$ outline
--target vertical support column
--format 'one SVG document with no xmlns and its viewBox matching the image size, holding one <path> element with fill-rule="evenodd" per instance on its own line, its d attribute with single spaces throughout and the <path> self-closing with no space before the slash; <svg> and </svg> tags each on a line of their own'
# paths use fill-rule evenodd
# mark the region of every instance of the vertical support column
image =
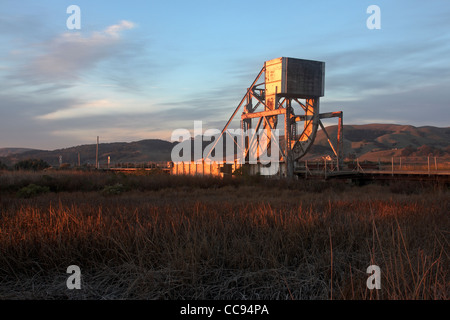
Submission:
<svg viewBox="0 0 450 320">
<path fill-rule="evenodd" d="M 250 138 L 248 133 L 251 127 L 251 123 L 252 119 L 242 119 L 241 117 L 242 140 L 243 152 L 243 160 L 245 164 L 248 161 L 249 157 L 249 151 L 246 155 L 245 149 L 250 151 Z M 244 110 L 245 114 L 251 111 L 249 108 L 250 103 L 252 98 L 250 94 L 249 90 L 247 90 L 246 98 L 247 100 L 247 104 Z"/>
<path fill-rule="evenodd" d="M 241 148 L 242 146 L 241 153 L 242 151 L 241 162 L 242 160 L 245 164 L 245 157 L 246 143 L 246 139 L 245 137 L 246 135 L 244 131 L 244 122 L 241 118 L 240 124 L 241 130 Z"/>
<path fill-rule="evenodd" d="M 294 166 L 293 155 L 291 151 L 290 153 L 291 145 L 291 123 L 290 119 L 291 113 L 291 99 L 286 98 L 285 113 L 285 127 L 284 131 L 285 137 L 285 156 L 286 170 L 286 174 L 288 178 L 292 178 L 294 174 Z"/>
<path fill-rule="evenodd" d="M 305 114 L 306 118 L 304 124 L 304 128 L 303 133 L 300 138 L 300 141 L 307 141 L 311 139 L 310 137 L 314 135 L 318 125 L 319 121 L 319 107 L 318 98 L 314 99 L 315 98 L 308 98 L 305 105 L 306 107 Z"/>
<path fill-rule="evenodd" d="M 252 125 L 252 118 L 248 119 L 241 120 L 242 125 L 243 145 L 243 163 L 248 163 L 250 160 L 250 153 L 252 152 L 251 147 L 252 138 L 250 134 L 252 132 L 250 132 Z M 247 154 L 246 152 L 247 149 Z"/>
<path fill-rule="evenodd" d="M 343 163 L 343 113 L 341 112 L 339 117 L 338 120 L 338 127 L 337 146 L 337 155 L 338 153 L 337 160 L 337 170 L 340 171 L 342 167 Z"/>
</svg>

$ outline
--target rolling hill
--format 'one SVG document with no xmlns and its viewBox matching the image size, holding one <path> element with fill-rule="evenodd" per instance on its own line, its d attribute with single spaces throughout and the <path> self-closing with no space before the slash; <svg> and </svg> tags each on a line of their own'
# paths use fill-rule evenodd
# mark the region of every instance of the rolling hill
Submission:
<svg viewBox="0 0 450 320">
<path fill-rule="evenodd" d="M 357 158 L 364 160 L 376 161 L 377 159 L 401 156 L 426 156 L 430 154 L 440 157 L 450 159 L 450 127 L 441 128 L 429 126 L 417 127 L 406 125 L 384 124 L 369 124 L 365 125 L 344 125 L 344 157 L 349 158 Z M 156 139 L 149 139 L 133 142 L 126 142 L 104 143 L 99 144 L 99 160 L 101 164 L 106 164 L 109 155 L 111 159 L 111 164 L 126 163 L 163 162 L 171 160 L 171 152 L 173 147 L 177 142 L 172 142 Z M 19 161 L 32 158 L 41 159 L 53 166 L 59 166 L 59 156 L 62 156 L 62 162 L 75 166 L 78 162 L 78 154 L 80 154 L 80 161 L 82 165 L 95 165 L 96 144 L 89 144 L 54 150 L 41 150 L 14 148 L 0 148 L 0 161 L 10 166 Z M 317 134 L 315 142 L 305 159 L 312 159 L 319 158 L 325 155 L 333 155 L 325 135 L 320 129 Z M 336 136 L 337 126 L 330 126 L 326 129 L 331 138 Z"/>
<path fill-rule="evenodd" d="M 450 127 L 442 128 L 434 127 L 430 126 L 416 127 L 408 125 L 382 124 L 369 124 L 365 125 L 344 125 L 344 129 L 343 133 L 344 139 L 344 156 L 364 160 L 375 161 L 380 158 L 386 158 L 404 156 L 412 157 L 433 155 L 441 157 L 450 158 Z M 316 139 L 308 158 L 313 158 L 325 154 L 333 154 L 330 148 L 325 135 L 322 131 L 318 131 Z M 336 137 L 337 130 L 337 126 L 329 126 L 326 129 L 330 137 Z"/>
<path fill-rule="evenodd" d="M 0 157 L 9 157 L 15 154 L 19 154 L 27 151 L 31 151 L 35 149 L 23 148 L 0 148 Z"/>
<path fill-rule="evenodd" d="M 156 139 L 149 139 L 133 142 L 126 142 L 104 143 L 99 143 L 99 162 L 103 164 L 107 163 L 108 156 L 110 156 L 111 164 L 132 162 L 134 163 L 170 161 L 171 150 L 174 144 L 167 141 Z M 0 161 L 10 166 L 19 161 L 29 159 L 41 159 L 53 166 L 59 166 L 59 156 L 62 156 L 62 162 L 72 165 L 77 165 L 78 161 L 78 153 L 80 156 L 80 161 L 81 165 L 95 165 L 96 157 L 96 144 L 89 144 L 54 150 L 50 151 L 46 150 L 25 150 L 21 152 L 11 153 L 5 157 L 0 157 Z M 4 154 L 6 149 L 0 149 L 0 154 Z"/>
</svg>

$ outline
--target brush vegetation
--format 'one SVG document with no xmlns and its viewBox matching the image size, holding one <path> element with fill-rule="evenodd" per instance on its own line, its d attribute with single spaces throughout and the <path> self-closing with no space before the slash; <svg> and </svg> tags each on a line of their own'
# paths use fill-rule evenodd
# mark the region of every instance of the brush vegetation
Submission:
<svg viewBox="0 0 450 320">
<path fill-rule="evenodd" d="M 337 181 L 283 181 L 265 180 L 260 177 L 208 178 L 156 174 L 146 175 L 70 172 L 46 173 L 7 172 L 0 175 L 0 299 L 440 299 L 447 300 L 450 296 L 449 282 L 450 192 L 447 186 L 427 185 L 419 182 L 388 185 L 357 186 Z M 368 265 L 378 265 L 381 269 L 381 290 L 369 290 L 366 286 Z M 79 265 L 82 275 L 81 290 L 67 290 L 68 265 Z"/>
</svg>

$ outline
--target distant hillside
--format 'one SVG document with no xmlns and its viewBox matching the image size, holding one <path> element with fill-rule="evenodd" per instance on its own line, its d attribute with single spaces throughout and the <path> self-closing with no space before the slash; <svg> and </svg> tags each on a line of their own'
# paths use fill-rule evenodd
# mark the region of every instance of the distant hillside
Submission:
<svg viewBox="0 0 450 320">
<path fill-rule="evenodd" d="M 152 161 L 156 162 L 163 161 L 170 161 L 171 151 L 173 147 L 173 143 L 167 141 L 156 139 L 150 139 L 133 142 L 99 143 L 99 161 L 102 165 L 106 163 L 109 155 L 111 164 L 132 162 L 130 163 L 139 163 Z M 78 154 L 80 154 L 80 161 L 81 165 L 89 164 L 94 166 L 96 158 L 96 144 L 90 144 L 88 145 L 83 145 L 50 151 L 42 150 L 30 150 L 18 153 L 12 153 L 4 157 L 0 158 L 0 161 L 10 166 L 19 161 L 32 158 L 41 159 L 53 166 L 59 166 L 59 156 L 62 156 L 62 162 L 75 166 L 78 162 Z"/>
<path fill-rule="evenodd" d="M 12 155 L 34 150 L 35 149 L 23 148 L 0 148 L 0 157 L 7 157 L 12 156 Z"/>
<path fill-rule="evenodd" d="M 450 157 L 450 127 L 442 128 L 434 127 L 430 126 L 416 127 L 408 125 L 382 124 L 369 124 L 365 125 L 344 125 L 344 151 L 345 157 L 356 157 L 362 160 L 371 160 L 375 161 L 379 158 L 395 157 L 402 156 L 426 156 L 430 154 L 441 157 Z M 318 131 L 315 142 L 308 157 L 311 158 L 325 154 L 332 154 L 326 136 L 322 131 Z M 337 125 L 327 127 L 326 130 L 331 137 L 336 137 Z"/>
<path fill-rule="evenodd" d="M 406 125 L 384 124 L 369 124 L 365 125 L 344 125 L 344 158 L 356 158 L 374 161 L 378 159 L 403 156 L 426 156 L 430 154 L 440 157 L 450 159 L 450 127 L 442 128 L 428 126 L 418 127 Z M 132 142 L 103 143 L 99 144 L 99 158 L 100 164 L 106 164 L 108 156 L 110 156 L 112 165 L 119 163 L 137 163 L 165 161 L 170 161 L 172 148 L 178 143 L 155 139 Z M 91 144 L 50 151 L 13 148 L 6 148 L 0 149 L 0 161 L 10 166 L 18 161 L 32 158 L 41 159 L 53 166 L 59 166 L 59 156 L 62 156 L 62 162 L 75 166 L 78 162 L 78 152 L 80 156 L 81 164 L 95 165 L 96 144 Z M 316 140 L 310 151 L 303 159 L 313 159 L 333 154 L 325 135 L 320 129 L 317 134 Z M 325 129 L 333 140 L 336 136 L 337 126 L 330 126 Z M 209 145 L 211 141 L 203 142 L 203 146 Z"/>
</svg>

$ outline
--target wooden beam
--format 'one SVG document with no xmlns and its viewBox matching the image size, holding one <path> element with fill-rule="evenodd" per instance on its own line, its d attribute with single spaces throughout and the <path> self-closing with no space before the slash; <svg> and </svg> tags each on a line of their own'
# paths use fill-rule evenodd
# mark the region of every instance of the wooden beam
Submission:
<svg viewBox="0 0 450 320">
<path fill-rule="evenodd" d="M 242 114 L 241 119 L 247 119 L 264 117 L 277 115 L 286 113 L 286 109 L 284 108 L 279 108 L 281 109 L 277 109 L 268 111 L 263 111 L 254 113 L 250 113 Z"/>
<path fill-rule="evenodd" d="M 337 117 L 341 117 L 342 115 L 342 111 L 338 111 L 340 112 L 333 112 L 323 113 L 319 114 L 319 118 L 322 119 Z"/>
<path fill-rule="evenodd" d="M 327 132 L 321 121 L 319 119 L 319 124 L 322 129 L 324 132 L 333 151 L 337 158 L 338 157 L 339 157 L 338 153 L 336 151 L 335 147 L 333 145 Z"/>
</svg>

